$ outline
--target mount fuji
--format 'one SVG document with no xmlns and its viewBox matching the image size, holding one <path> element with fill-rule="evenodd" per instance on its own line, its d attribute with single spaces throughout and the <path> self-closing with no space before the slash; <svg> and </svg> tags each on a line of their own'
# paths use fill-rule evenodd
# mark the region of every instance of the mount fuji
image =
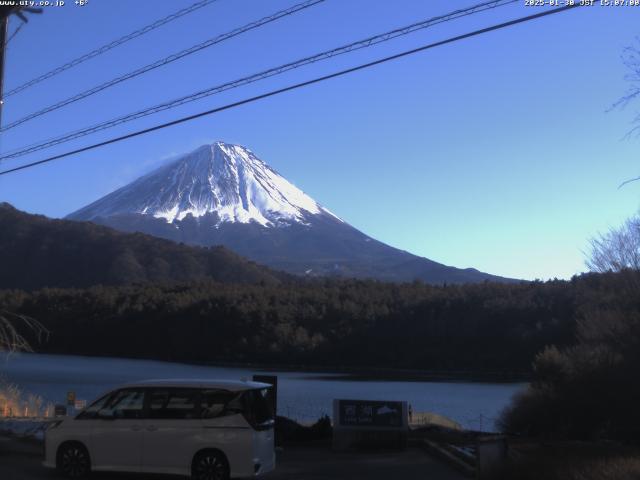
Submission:
<svg viewBox="0 0 640 480">
<path fill-rule="evenodd" d="M 461 269 L 444 265 L 389 246 L 369 237 L 345 222 L 288 181 L 245 147 L 219 142 L 201 147 L 109 194 L 68 216 L 72 220 L 93 222 L 129 232 L 137 231 L 188 244 L 208 246 L 223 245 L 245 257 L 271 267 L 299 275 L 316 276 L 327 275 L 397 281 L 420 280 L 431 283 L 458 283 L 510 280 L 481 272 L 471 268 Z"/>
</svg>

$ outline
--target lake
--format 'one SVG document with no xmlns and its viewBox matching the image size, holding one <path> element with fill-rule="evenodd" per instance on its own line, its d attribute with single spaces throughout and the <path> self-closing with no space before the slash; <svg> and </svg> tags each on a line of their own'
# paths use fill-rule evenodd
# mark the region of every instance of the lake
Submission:
<svg viewBox="0 0 640 480">
<path fill-rule="evenodd" d="M 414 412 L 433 412 L 451 418 L 467 428 L 491 431 L 500 412 L 510 401 L 513 395 L 525 387 L 526 383 L 497 383 L 385 380 L 355 380 L 344 374 L 296 372 L 292 371 L 278 372 L 270 371 L 266 374 L 278 375 L 278 414 L 306 422 L 313 421 L 324 414 L 331 415 L 332 399 L 403 400 L 411 404 Z M 266 373 L 256 369 L 192 365 L 146 360 L 19 353 L 0 358 L 0 373 L 29 393 L 38 394 L 53 403 L 65 403 L 67 391 L 75 391 L 78 399 L 92 400 L 106 390 L 124 383 L 147 379 L 172 378 L 250 379 L 254 373 Z"/>
</svg>

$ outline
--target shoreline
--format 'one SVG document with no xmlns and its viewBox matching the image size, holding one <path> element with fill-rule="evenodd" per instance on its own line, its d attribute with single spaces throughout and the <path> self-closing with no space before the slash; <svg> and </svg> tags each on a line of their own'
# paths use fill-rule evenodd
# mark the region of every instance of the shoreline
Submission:
<svg viewBox="0 0 640 480">
<path fill-rule="evenodd" d="M 325 366 L 316 365 L 269 364 L 249 362 L 201 361 L 185 361 L 144 357 L 112 356 L 84 354 L 77 354 L 42 352 L 20 352 L 16 354 L 61 356 L 126 360 L 134 360 L 160 362 L 195 366 L 246 369 L 251 369 L 257 372 L 284 372 L 306 374 L 314 374 L 314 379 L 318 380 L 345 381 L 374 381 L 433 382 L 454 383 L 458 382 L 507 384 L 520 383 L 527 383 L 531 381 L 531 372 L 526 372 L 505 370 L 501 371 L 439 370 L 428 370 L 397 368 L 346 366 L 329 365 Z"/>
</svg>

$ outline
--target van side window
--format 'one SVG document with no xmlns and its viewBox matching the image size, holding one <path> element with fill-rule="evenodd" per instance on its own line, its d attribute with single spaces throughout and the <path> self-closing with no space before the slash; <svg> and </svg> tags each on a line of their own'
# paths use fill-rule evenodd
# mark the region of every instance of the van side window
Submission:
<svg viewBox="0 0 640 480">
<path fill-rule="evenodd" d="M 143 417 L 144 393 L 144 389 L 123 389 L 115 393 L 104 408 L 112 410 L 115 418 L 126 419 L 138 419 Z"/>
<path fill-rule="evenodd" d="M 229 403 L 238 395 L 226 390 L 216 389 L 206 389 L 201 391 L 200 404 L 201 418 L 205 419 L 209 419 L 232 414 L 239 413 L 236 409 L 229 408 L 233 406 Z"/>
<path fill-rule="evenodd" d="M 198 418 L 197 411 L 197 398 L 199 393 L 197 389 L 169 388 L 157 388 L 150 391 L 149 410 L 149 418 L 158 419 L 194 419 Z"/>
</svg>

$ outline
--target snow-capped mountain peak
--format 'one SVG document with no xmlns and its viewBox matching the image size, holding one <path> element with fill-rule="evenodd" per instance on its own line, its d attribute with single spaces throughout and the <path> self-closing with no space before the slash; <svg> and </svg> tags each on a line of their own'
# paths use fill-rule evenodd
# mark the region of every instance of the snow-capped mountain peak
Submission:
<svg viewBox="0 0 640 480">
<path fill-rule="evenodd" d="M 471 269 L 458 269 L 393 248 L 366 235 L 334 215 L 279 174 L 245 147 L 219 142 L 201 147 L 168 163 L 68 216 L 71 220 L 90 221 L 127 232 L 141 232 L 177 242 L 208 247 L 222 245 L 253 261 L 294 274 L 308 276 L 323 275 L 377 279 L 387 281 L 411 281 L 417 279 L 434 283 L 460 283 L 502 279 Z"/>
<path fill-rule="evenodd" d="M 165 220 L 169 223 L 182 220 L 188 216 L 199 217 L 216 213 L 219 219 L 218 223 L 246 223 L 255 222 L 266 227 L 295 223 L 306 223 L 309 215 L 327 214 L 338 218 L 280 175 L 257 157 L 247 148 L 218 141 L 210 145 L 205 145 L 150 173 L 74 213 L 69 217 L 88 218 L 105 217 L 130 213 L 148 215 Z"/>
</svg>

